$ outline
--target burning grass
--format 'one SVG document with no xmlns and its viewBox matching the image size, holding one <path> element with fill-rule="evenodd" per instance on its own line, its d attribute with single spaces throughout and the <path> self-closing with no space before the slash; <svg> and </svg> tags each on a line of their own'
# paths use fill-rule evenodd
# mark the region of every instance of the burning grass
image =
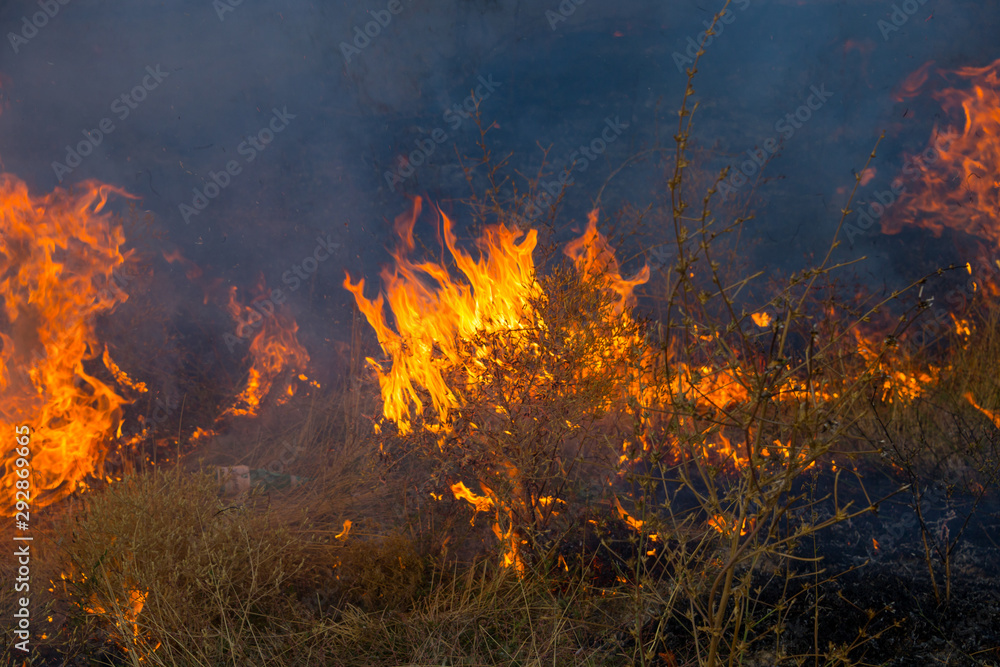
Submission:
<svg viewBox="0 0 1000 667">
<path fill-rule="evenodd" d="M 289 394 L 281 374 L 309 363 L 291 322 L 273 317 L 250 347 L 255 365 L 233 417 L 260 416 L 260 436 L 234 426 L 200 452 L 218 466 L 245 466 L 253 488 L 226 496 L 217 476 L 194 464 L 138 474 L 83 498 L 84 509 L 63 517 L 47 536 L 65 538 L 43 571 L 51 572 L 52 651 L 134 665 L 625 664 L 660 665 L 858 665 L 913 660 L 897 647 L 916 626 L 891 608 L 844 598 L 839 579 L 862 569 L 859 561 L 832 572 L 825 565 L 856 545 L 866 521 L 895 502 L 916 515 L 917 562 L 926 568 L 926 614 L 938 622 L 956 609 L 967 540 L 1000 475 L 997 304 L 979 301 L 942 345 L 920 348 L 907 344 L 909 331 L 928 306 L 917 287 L 881 297 L 837 296 L 831 250 L 814 266 L 794 274 L 759 298 L 758 275 L 736 276 L 725 245 L 745 220 L 720 221 L 711 209 L 714 185 L 696 206 L 684 186 L 690 125 L 687 89 L 658 218 L 673 235 L 675 261 L 655 278 L 645 266 L 624 270 L 594 211 L 566 244 L 515 223 L 491 170 L 489 192 L 479 202 L 478 258 L 465 249 L 450 218 L 437 209 L 442 259 L 416 259 L 414 231 L 423 203 L 396 221 L 397 244 L 379 296 L 369 298 L 364 280 L 344 280 L 379 344 L 361 369 L 359 343 L 352 348 L 350 383 L 328 403 Z M 966 500 L 940 518 L 926 500 L 931 479 Z M 971 664 L 996 647 L 953 645 L 959 664 Z M 639 317 L 639 297 L 656 302 L 656 321 Z M 279 388 L 279 397 L 263 410 L 266 383 Z M 888 550 L 889 539 L 863 536 L 862 544 Z M 266 421 L 267 413 L 298 422 L 297 428 Z M 230 294 L 234 318 L 247 310 Z"/>
<path fill-rule="evenodd" d="M 281 410 L 304 406 L 298 430 L 277 427 L 248 450 L 234 434 L 214 441 L 213 459 L 264 469 L 285 440 L 296 454 L 281 471 L 310 481 L 291 490 L 259 488 L 241 497 L 221 496 L 217 478 L 174 469 L 130 477 L 94 495 L 53 531 L 66 539 L 51 572 L 52 655 L 99 657 L 106 664 L 223 665 L 521 664 L 738 664 L 800 664 L 818 655 L 823 664 L 865 664 L 869 649 L 899 629 L 890 609 L 859 617 L 856 636 L 834 632 L 816 597 L 835 581 L 813 558 L 822 532 L 868 513 L 869 504 L 839 500 L 831 468 L 867 470 L 863 452 L 877 452 L 878 434 L 865 436 L 866 447 L 836 452 L 888 408 L 899 429 L 917 402 L 890 402 L 882 386 L 891 348 L 874 346 L 876 359 L 828 341 L 853 341 L 838 328 L 818 326 L 808 363 L 800 347 L 796 371 L 774 371 L 773 358 L 758 359 L 741 375 L 715 347 L 735 348 L 742 336 L 737 329 L 699 334 L 671 348 L 667 333 L 630 319 L 606 281 L 582 279 L 571 261 L 538 279 L 537 297 L 526 302 L 532 325 L 520 321 L 510 345 L 502 328 L 470 335 L 456 356 L 475 361 L 475 375 L 463 366 L 442 368 L 442 379 L 458 390 L 445 422 L 432 410 L 411 414 L 410 430 L 397 429 L 381 410 L 383 387 L 360 379 L 328 404 L 290 401 Z M 970 420 L 980 413 L 960 397 L 969 389 L 988 401 L 989 374 L 962 372 L 957 364 L 980 369 L 993 357 L 991 329 L 975 327 L 984 338 L 955 351 L 942 387 Z M 953 532 L 943 544 L 927 516 L 930 563 L 944 602 L 961 538 Z M 780 350 L 781 325 L 765 328 L 754 321 L 752 332 L 768 344 L 742 348 Z M 800 374 L 809 367 L 830 369 L 811 385 Z M 832 357 L 856 388 L 852 391 L 827 364 Z M 696 331 L 713 332 L 709 312 L 701 311 Z M 794 630 L 804 618 L 822 629 L 815 635 Z M 681 377 L 683 355 L 697 362 Z M 381 433 L 365 417 L 380 412 Z M 942 452 L 936 435 L 926 446 Z"/>
</svg>

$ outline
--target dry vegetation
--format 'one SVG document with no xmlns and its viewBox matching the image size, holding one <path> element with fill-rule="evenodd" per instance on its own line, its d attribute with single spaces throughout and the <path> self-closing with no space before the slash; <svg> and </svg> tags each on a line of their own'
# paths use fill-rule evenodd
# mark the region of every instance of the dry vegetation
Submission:
<svg viewBox="0 0 1000 667">
<path fill-rule="evenodd" d="M 288 441 L 297 453 L 282 471 L 306 480 L 292 489 L 257 488 L 236 498 L 221 494 L 218 479 L 191 461 L 186 469 L 141 471 L 83 498 L 49 525 L 36 576 L 54 582 L 43 612 L 54 620 L 29 664 L 186 666 L 303 665 L 866 665 L 889 661 L 870 657 L 873 645 L 907 621 L 890 610 L 855 606 L 860 619 L 832 640 L 827 634 L 842 620 L 828 610 L 838 573 L 826 568 L 818 545 L 824 531 L 870 513 L 890 497 L 908 499 L 918 518 L 926 566 L 939 605 L 950 604 L 954 556 L 963 532 L 935 530 L 921 513 L 922 485 L 941 480 L 972 493 L 967 526 L 997 482 L 999 428 L 963 397 L 970 391 L 982 406 L 1000 406 L 998 312 L 984 304 L 968 334 L 936 349 L 941 381 L 915 399 L 894 373 L 910 362 L 894 344 L 921 310 L 915 292 L 837 304 L 832 287 L 830 254 L 751 306 L 754 279 L 730 275 L 726 241 L 745 220 L 719 221 L 712 211 L 712 186 L 693 204 L 685 178 L 690 131 L 689 86 L 668 171 L 665 204 L 656 212 L 631 212 L 631 223 L 653 216 L 671 231 L 675 262 L 650 289 L 661 317 L 655 325 L 623 311 L 600 274 L 582 277 L 569 262 L 557 263 L 554 242 L 540 253 L 549 260 L 531 309 L 536 319 L 514 329 L 489 330 L 461 343 L 478 362 L 476 383 L 463 384 L 467 366 L 446 369 L 460 399 L 443 441 L 433 419 L 417 416 L 409 434 L 379 421 L 378 389 L 356 361 L 345 389 L 313 402 L 299 426 L 266 432 L 238 461 L 262 469 Z M 493 169 L 486 196 L 473 202 L 480 223 L 503 219 L 536 188 L 510 197 Z M 876 335 L 867 324 L 908 298 L 919 305 Z M 449 491 L 458 479 L 480 485 L 481 512 Z M 876 470 L 887 471 L 893 484 L 870 496 L 862 479 Z M 953 664 L 997 664 L 996 652 L 958 658 Z M 762 327 L 750 315 L 766 309 L 775 319 Z M 872 350 L 860 354 L 856 332 L 864 333 Z M 5 585 L 0 609 L 13 605 Z M 555 230 L 555 203 L 547 223 Z"/>
</svg>

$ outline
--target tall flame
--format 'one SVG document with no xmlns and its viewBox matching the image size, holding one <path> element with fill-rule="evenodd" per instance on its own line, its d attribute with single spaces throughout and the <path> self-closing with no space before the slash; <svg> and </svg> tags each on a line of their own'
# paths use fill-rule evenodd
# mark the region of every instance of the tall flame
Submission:
<svg viewBox="0 0 1000 667">
<path fill-rule="evenodd" d="M 962 67 L 952 74 L 965 84 L 960 87 L 944 87 L 932 93 L 955 124 L 945 128 L 934 127 L 929 148 L 925 151 L 924 174 L 903 194 L 905 212 L 883 218 L 883 229 L 888 233 L 898 233 L 907 224 L 915 224 L 931 230 L 939 236 L 944 229 L 955 229 L 988 241 L 995 247 L 1000 247 L 1000 112 L 1000 59 L 983 67 Z M 921 69 L 906 88 L 911 90 L 927 81 L 925 67 Z"/>
<path fill-rule="evenodd" d="M 444 244 L 465 280 L 453 279 L 444 263 L 414 262 L 409 256 L 415 247 L 413 229 L 422 207 L 420 199 L 416 199 L 412 210 L 396 219 L 397 246 L 393 252 L 395 268 L 383 270 L 384 293 L 371 301 L 364 296 L 364 279 L 354 283 L 348 274 L 344 282 L 378 336 L 382 348 L 392 363 L 388 369 L 368 358 L 381 384 L 384 418 L 395 423 L 401 434 L 412 432 L 413 412 L 424 419 L 423 427 L 435 433 L 450 431 L 449 415 L 459 408 L 463 390 L 480 382 L 490 345 L 470 346 L 479 334 L 503 333 L 503 345 L 530 351 L 525 331 L 547 325 L 532 306 L 543 296 L 532 254 L 537 242 L 537 232 L 511 229 L 502 224 L 485 227 L 478 241 L 481 255 L 477 261 L 458 246 L 451 219 L 439 210 Z M 520 572 L 524 567 L 520 552 L 523 541 L 516 520 L 527 521 L 541 508 L 549 508 L 557 499 L 533 497 L 523 491 L 522 473 L 500 452 L 493 452 L 495 470 L 505 469 L 515 491 L 509 505 L 480 480 L 485 496 L 477 496 L 460 481 L 451 486 L 454 497 L 467 501 L 478 512 L 496 509 L 498 518 L 492 529 L 505 548 L 504 562 Z M 602 278 L 613 296 L 613 317 L 625 316 L 625 309 L 634 303 L 633 289 L 648 279 L 648 268 L 631 280 L 622 279 L 612 249 L 597 229 L 597 214 L 593 210 L 583 236 L 567 245 L 565 251 L 583 278 Z M 609 351 L 605 349 L 577 371 L 582 375 L 616 362 Z M 456 371 L 465 376 L 465 387 L 448 385 L 446 378 Z M 386 299 L 396 326 L 391 328 L 384 311 Z M 422 392 L 429 394 L 432 409 L 425 413 Z M 616 341 L 623 349 L 640 341 Z M 581 333 L 568 330 L 565 335 L 572 337 Z M 526 391 L 542 391 L 537 386 Z"/>
<path fill-rule="evenodd" d="M 85 370 L 83 362 L 100 358 L 105 348 L 96 341 L 96 320 L 128 298 L 121 290 L 108 289 L 113 271 L 127 260 L 121 251 L 125 236 L 104 209 L 110 194 L 128 195 L 111 187 L 87 181 L 76 192 L 59 189 L 44 197 L 31 197 L 25 183 L 10 174 L 0 174 L 0 389 L 0 434 L 13 434 L 15 426 L 28 425 L 31 430 L 32 501 L 37 505 L 51 504 L 84 485 L 87 475 L 102 475 L 107 440 L 120 431 L 123 405 L 128 402 L 104 381 Z M 14 496 L 14 458 L 11 448 L 3 448 L 3 496 Z M 105 354 L 105 364 L 125 377 Z"/>
<path fill-rule="evenodd" d="M 483 254 L 478 262 L 457 246 L 452 221 L 441 211 L 444 240 L 453 259 L 468 283 L 454 281 L 442 264 L 413 262 L 408 255 L 414 248 L 413 228 L 421 209 L 421 200 L 417 197 L 412 211 L 397 218 L 396 229 L 400 242 L 393 253 L 395 269 L 381 271 L 385 292 L 373 301 L 364 297 L 364 278 L 353 284 L 348 274 L 343 284 L 354 296 L 359 308 L 375 330 L 382 349 L 393 361 L 388 372 L 372 358 L 367 359 L 379 379 L 386 418 L 396 423 L 403 434 L 411 430 L 411 402 L 421 414 L 424 406 L 416 387 L 420 386 L 430 393 L 433 408 L 440 423 L 446 425 L 449 412 L 458 407 L 458 399 L 445 382 L 443 369 L 464 365 L 459 344 L 476 333 L 513 329 L 529 317 L 531 298 L 540 294 L 532 254 L 537 242 L 537 231 L 526 233 L 500 225 L 486 228 L 479 244 Z M 396 331 L 389 326 L 383 311 L 386 299 L 395 320 Z M 439 284 L 437 288 L 428 285 L 428 278 Z"/>
</svg>

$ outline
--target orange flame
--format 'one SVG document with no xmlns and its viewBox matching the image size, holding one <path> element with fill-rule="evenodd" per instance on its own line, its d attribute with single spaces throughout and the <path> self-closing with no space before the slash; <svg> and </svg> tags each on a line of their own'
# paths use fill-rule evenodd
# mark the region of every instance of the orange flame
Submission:
<svg viewBox="0 0 1000 667">
<path fill-rule="evenodd" d="M 400 242 L 393 254 L 396 266 L 391 274 L 386 268 L 381 273 L 386 290 L 373 301 L 363 297 L 364 278 L 354 284 L 348 274 L 343 284 L 355 297 L 358 306 L 376 332 L 381 348 L 392 360 L 389 371 L 370 357 L 367 361 L 377 375 L 381 389 L 384 415 L 405 434 L 411 431 L 411 403 L 421 415 L 424 407 L 416 386 L 429 391 L 433 409 L 440 424 L 447 424 L 448 414 L 458 406 L 458 399 L 444 381 L 444 370 L 464 365 L 460 352 L 460 343 L 478 332 L 513 328 L 528 317 L 530 298 L 539 294 L 532 254 L 537 242 L 537 231 L 526 233 L 500 225 L 486 228 L 479 243 L 484 255 L 477 261 L 457 246 L 452 221 L 441 211 L 444 240 L 453 259 L 468 283 L 454 282 L 443 264 L 413 262 L 407 255 L 414 249 L 413 228 L 421 209 L 421 200 L 416 198 L 412 212 L 396 218 L 396 229 Z M 396 332 L 389 325 L 382 311 L 386 300 L 395 320 Z M 428 278 L 438 283 L 437 290 L 426 283 Z M 475 369 L 469 369 L 470 381 L 475 382 Z"/>
<path fill-rule="evenodd" d="M 474 523 L 475 514 L 488 511 L 493 508 L 494 504 L 492 498 L 485 496 L 480 496 L 471 491 L 462 481 L 451 485 L 451 489 L 456 499 L 465 500 L 473 505 L 475 510 L 472 522 Z"/>
<path fill-rule="evenodd" d="M 609 287 L 615 291 L 620 297 L 616 312 L 620 315 L 626 306 L 633 306 L 635 302 L 634 289 L 648 281 L 650 274 L 648 264 L 632 279 L 628 280 L 621 277 L 614 252 L 607 240 L 597 229 L 598 209 L 589 212 L 587 228 L 582 236 L 568 243 L 564 250 L 565 254 L 574 260 L 576 267 L 582 275 L 590 279 L 600 277 L 607 281 Z"/>
<path fill-rule="evenodd" d="M 132 381 L 118 366 L 110 357 L 106 344 L 103 352 L 102 359 L 105 365 L 111 372 L 119 384 L 126 386 L 140 393 L 146 393 L 148 389 L 145 383 Z"/>
<path fill-rule="evenodd" d="M 936 151 L 937 159 L 926 157 L 923 178 L 908 187 L 909 193 L 903 195 L 907 208 L 906 216 L 897 214 L 883 218 L 883 229 L 888 233 L 899 233 L 907 223 L 922 226 L 939 235 L 946 229 L 953 229 L 987 240 L 995 246 L 1000 246 L 1000 226 L 996 223 L 1000 212 L 1000 58 L 990 65 L 983 67 L 962 67 L 952 74 L 967 84 L 961 88 L 944 87 L 932 93 L 956 124 L 944 129 L 934 126 L 927 153 Z M 926 82 L 926 76 L 915 78 L 913 85 L 921 85 Z"/>
<path fill-rule="evenodd" d="M 620 518 L 624 521 L 631 527 L 638 532 L 641 532 L 642 526 L 644 525 L 644 521 L 633 518 L 622 506 L 618 498 L 616 496 L 614 499 L 615 506 L 619 514 Z"/>
<path fill-rule="evenodd" d="M 83 487 L 88 475 L 102 476 L 107 441 L 121 430 L 122 406 L 129 402 L 104 381 L 85 370 L 84 363 L 101 356 L 102 346 L 97 343 L 96 320 L 129 298 L 120 290 L 109 289 L 113 271 L 128 259 L 121 251 L 125 235 L 104 209 L 110 194 L 130 196 L 119 190 L 90 181 L 73 191 L 58 189 L 43 197 L 31 197 L 24 182 L 8 174 L 0 174 L 0 421 L 0 433 L 13 433 L 16 425 L 28 425 L 31 429 L 32 500 L 39 506 L 48 505 Z M 3 496 L 14 496 L 13 450 L 4 448 Z M 132 385 L 104 352 L 105 363 L 115 377 L 141 391 L 138 385 Z"/>
<path fill-rule="evenodd" d="M 169 263 L 179 263 L 183 268 L 185 272 L 185 276 L 190 280 L 194 281 L 202 276 L 202 269 L 196 264 L 183 256 L 178 248 L 171 252 L 163 251 L 162 254 L 165 260 Z"/>
<path fill-rule="evenodd" d="M 735 533 L 735 519 L 731 520 L 722 515 L 718 514 L 709 519 L 708 525 L 725 537 L 732 537 Z M 748 534 L 748 528 L 751 530 L 756 519 L 752 517 L 744 520 L 738 534 L 742 537 Z"/>
<path fill-rule="evenodd" d="M 305 377 L 300 373 L 307 368 L 310 358 L 306 350 L 297 339 L 298 324 L 278 308 L 264 316 L 252 307 L 241 304 L 236 297 L 236 286 L 230 289 L 228 309 L 242 331 L 250 327 L 250 323 L 262 322 L 261 328 L 254 337 L 250 345 L 252 364 L 246 386 L 230 408 L 225 411 L 220 418 L 227 416 L 254 416 L 258 413 L 261 403 L 269 395 L 276 380 L 288 371 L 294 371 L 287 379 L 287 385 L 277 392 L 277 404 L 284 404 L 294 393 L 294 377 Z M 264 294 L 264 287 L 262 282 L 257 290 Z"/>
<path fill-rule="evenodd" d="M 354 295 L 357 305 L 375 331 L 384 353 L 389 357 L 389 367 L 368 358 L 380 383 L 385 420 L 394 423 L 402 435 L 412 432 L 412 420 L 422 417 L 425 430 L 438 434 L 450 432 L 449 416 L 460 406 L 459 397 L 462 387 L 450 387 L 444 378 L 458 371 L 469 388 L 480 382 L 484 364 L 479 360 L 491 352 L 485 348 L 470 349 L 466 342 L 481 334 L 504 332 L 510 346 L 526 345 L 518 331 L 546 326 L 530 304 L 544 295 L 536 278 L 532 253 L 537 243 L 537 232 L 509 228 L 502 224 L 485 227 L 478 243 L 481 253 L 477 261 L 458 246 L 451 219 L 437 208 L 444 245 L 465 280 L 454 280 L 443 262 L 416 262 L 409 257 L 415 246 L 413 231 L 423 203 L 417 198 L 411 211 L 396 218 L 397 247 L 392 251 L 395 267 L 381 271 L 385 291 L 372 301 L 364 296 L 364 279 L 354 283 L 349 274 L 342 285 Z M 583 277 L 604 279 L 606 288 L 615 296 L 612 312 L 619 317 L 634 301 L 633 289 L 648 279 L 648 267 L 630 281 L 621 277 L 612 249 L 597 229 L 597 210 L 591 212 L 584 236 L 568 244 L 565 250 Z M 511 515 L 511 508 L 502 506 L 485 485 L 481 484 L 488 497 L 477 496 L 460 482 L 451 487 L 455 497 L 469 501 L 478 512 L 493 508 Z M 519 567 L 519 537 L 512 523 L 506 532 L 497 524 L 494 531 L 507 546 L 506 561 Z M 519 517 L 550 509 L 555 499 L 531 498 L 532 507 L 517 507 Z M 506 467 L 516 488 L 520 472 L 508 461 L 498 461 L 499 466 Z M 580 374 L 609 363 L 608 359 L 597 357 Z M 387 301 L 395 323 L 391 328 L 384 312 Z M 425 410 L 426 394 L 430 399 L 430 410 Z M 630 345 L 641 344 L 640 340 L 629 341 Z"/>
<path fill-rule="evenodd" d="M 915 97 L 919 94 L 921 89 L 928 79 L 929 69 L 934 61 L 928 61 L 905 79 L 893 95 L 893 100 L 897 102 L 902 102 L 909 98 Z"/>
<path fill-rule="evenodd" d="M 990 410 L 979 405 L 971 392 L 967 392 L 964 397 L 973 407 L 989 418 L 998 429 L 1000 429 L 1000 413 Z"/>
<path fill-rule="evenodd" d="M 129 591 L 128 601 L 124 604 L 116 600 L 116 604 L 121 614 L 122 619 L 132 626 L 133 633 L 136 638 L 140 637 L 137 621 L 137 617 L 141 612 L 148 597 L 148 593 L 144 593 L 134 589 Z M 87 613 L 105 615 L 109 613 L 92 596 L 89 604 L 83 608 Z M 114 621 L 117 627 L 121 627 L 118 621 Z M 63 578 L 66 578 L 63 573 Z"/>
</svg>

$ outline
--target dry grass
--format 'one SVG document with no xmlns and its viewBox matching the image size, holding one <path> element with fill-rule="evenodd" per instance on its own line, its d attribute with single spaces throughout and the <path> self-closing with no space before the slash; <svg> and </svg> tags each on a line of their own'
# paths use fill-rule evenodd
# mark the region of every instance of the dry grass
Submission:
<svg viewBox="0 0 1000 667">
<path fill-rule="evenodd" d="M 995 486 L 1000 465 L 997 428 L 963 397 L 970 392 L 988 409 L 999 410 L 1000 309 L 983 309 L 970 340 L 952 340 L 936 393 L 911 402 L 885 392 L 891 368 L 917 361 L 892 345 L 913 318 L 906 314 L 864 354 L 853 335 L 903 297 L 836 304 L 830 259 L 790 276 L 756 303 L 750 299 L 757 276 L 736 276 L 722 254 L 727 238 L 738 238 L 745 217 L 720 220 L 712 213 L 714 185 L 695 206 L 685 185 L 691 116 L 688 85 L 660 208 L 625 212 L 621 224 L 655 220 L 673 231 L 671 262 L 650 294 L 659 315 L 656 327 L 627 310 L 621 318 L 607 285 L 550 262 L 532 307 L 539 320 L 463 341 L 477 356 L 477 382 L 463 384 L 464 366 L 451 369 L 449 378 L 462 398 L 443 443 L 425 430 L 373 432 L 378 390 L 362 371 L 357 321 L 348 384 L 320 400 L 294 402 L 247 431 L 236 428 L 180 467 L 141 471 L 85 497 L 38 535 L 47 549 L 36 576 L 58 582 L 34 612 L 58 616 L 46 653 L 70 664 L 147 665 L 151 667 L 277 665 L 753 665 L 863 665 L 866 646 L 895 627 L 893 619 L 875 629 L 871 611 L 852 637 L 833 645 L 819 634 L 823 589 L 838 573 L 825 572 L 815 547 L 821 532 L 872 510 L 880 497 L 854 505 L 821 490 L 820 472 L 832 461 L 891 461 L 919 513 L 921 486 L 929 475 L 963 484 L 982 496 Z M 242 465 L 304 480 L 292 489 L 262 484 L 238 498 L 222 495 L 213 465 Z M 489 170 L 487 196 L 473 203 L 478 221 L 515 220 L 511 210 L 538 189 L 537 179 L 505 199 L 497 168 Z M 950 558 L 962 534 L 936 538 L 920 518 L 927 564 L 940 602 L 950 597 Z M 474 526 L 469 504 L 450 497 L 449 485 L 461 479 L 488 487 L 494 509 Z M 797 615 L 813 629 L 809 650 L 788 655 L 784 635 Z M 556 257 L 553 205 L 541 256 Z M 512 543 L 518 545 L 523 572 L 501 564 Z M 767 326 L 751 324 L 750 313 L 765 307 L 777 317 Z M 8 587 L 0 591 L 0 612 L 13 606 Z M 734 443 L 733 453 L 719 454 L 722 436 Z M 13 565 L 2 559 L 5 581 Z M 781 593 L 765 600 L 763 588 Z"/>
</svg>

